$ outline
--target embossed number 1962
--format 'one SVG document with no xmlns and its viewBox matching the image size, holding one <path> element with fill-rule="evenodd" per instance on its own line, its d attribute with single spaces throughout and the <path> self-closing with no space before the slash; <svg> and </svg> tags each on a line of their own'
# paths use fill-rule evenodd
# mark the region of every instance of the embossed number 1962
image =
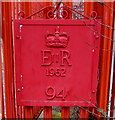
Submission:
<svg viewBox="0 0 115 120">
<path fill-rule="evenodd" d="M 66 71 L 65 68 L 49 68 L 47 69 L 46 70 L 46 76 L 55 76 L 60 77 L 58 76 L 62 77 L 66 77 L 65 76 Z"/>
</svg>

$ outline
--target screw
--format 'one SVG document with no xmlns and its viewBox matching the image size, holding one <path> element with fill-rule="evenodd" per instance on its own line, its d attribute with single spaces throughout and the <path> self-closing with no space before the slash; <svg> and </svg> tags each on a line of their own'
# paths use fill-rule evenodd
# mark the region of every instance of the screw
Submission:
<svg viewBox="0 0 115 120">
<path fill-rule="evenodd" d="M 92 53 L 93 52 L 96 50 L 92 49 Z"/>
<path fill-rule="evenodd" d="M 94 89 L 92 92 L 93 93 L 95 93 Z"/>
<path fill-rule="evenodd" d="M 21 92 L 21 89 L 17 89 L 17 92 Z"/>
<path fill-rule="evenodd" d="M 97 39 L 100 37 L 97 35 L 94 37 Z"/>
<path fill-rule="evenodd" d="M 20 39 L 20 36 L 18 35 L 15 37 L 18 39 Z"/>
</svg>

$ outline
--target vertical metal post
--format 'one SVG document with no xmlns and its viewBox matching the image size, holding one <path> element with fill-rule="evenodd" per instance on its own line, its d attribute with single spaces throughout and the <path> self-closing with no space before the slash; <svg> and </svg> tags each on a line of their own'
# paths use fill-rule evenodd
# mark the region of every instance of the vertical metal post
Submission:
<svg viewBox="0 0 115 120">
<path fill-rule="evenodd" d="M 70 117 L 70 107 L 62 107 L 62 112 L 61 117 L 64 118 L 69 119 Z"/>
<path fill-rule="evenodd" d="M 113 59 L 112 57 L 113 61 L 113 74 L 112 72 L 113 76 L 112 89 L 111 93 L 112 91 L 112 93 L 110 105 L 110 112 L 109 110 L 110 117 L 115 117 L 115 107 L 114 109 L 115 103 L 115 52 L 113 52 L 113 57 L 112 55 Z M 115 29 L 113 32 L 113 39 L 115 39 Z M 115 41 L 113 44 L 113 51 L 115 51 Z M 114 29 L 115 27 L 115 15 L 114 17 Z M 113 8 L 115 9 L 115 3 Z M 108 116 L 109 116 L 109 115 L 108 114 Z"/>
<path fill-rule="evenodd" d="M 52 107 L 44 107 L 44 118 L 52 118 Z"/>
<path fill-rule="evenodd" d="M 108 98 L 109 87 L 110 77 L 111 58 L 112 41 L 104 37 L 104 39 L 102 36 L 101 43 L 101 48 L 102 50 L 100 52 L 100 62 L 99 66 L 100 72 L 100 77 L 98 89 L 98 106 L 100 109 L 104 109 L 105 111 L 107 110 Z M 112 27 L 113 25 L 113 11 L 106 6 L 108 6 L 112 8 L 113 10 L 113 2 L 105 2 L 103 6 L 99 3 L 94 3 L 93 7 L 95 11 L 96 11 L 98 15 L 97 18 L 102 18 L 103 20 L 103 24 L 108 25 Z M 102 25 L 102 29 L 101 33 L 105 36 L 110 37 L 108 38 L 112 39 L 112 31 L 113 33 L 112 29 L 108 28 L 107 27 Z M 87 12 L 92 12 L 88 10 L 90 9 L 88 8 L 93 8 L 91 7 L 91 3 L 85 3 L 85 12 L 86 10 L 85 14 L 90 14 Z M 108 49 L 108 51 L 103 50 L 105 49 Z"/>
<path fill-rule="evenodd" d="M 114 83 L 115 85 L 114 80 L 114 66 L 115 62 L 114 64 L 115 58 L 115 53 L 113 52 L 112 51 L 112 55 L 111 66 L 111 73 L 110 77 L 109 90 L 108 103 L 108 117 L 110 117 L 114 110 L 113 97 L 114 99 L 114 93 L 113 93 L 115 89 L 113 88 L 115 87 Z M 113 42 L 113 47 L 112 48 L 114 52 L 115 50 L 115 42 Z M 113 35 L 113 39 L 115 39 L 115 35 L 114 34 L 115 34 L 115 30 L 113 30 Z M 114 17 L 114 21 L 113 19 L 114 23 L 113 28 L 115 28 L 115 15 Z M 111 109 L 112 107 L 113 109 Z M 112 116 L 114 115 L 112 114 Z"/>
<path fill-rule="evenodd" d="M 2 57 L 1 53 L 2 47 L 2 19 L 1 6 L 1 2 L 0 4 L 0 22 L 1 20 L 0 25 L 0 119 L 4 118 L 4 107 L 3 94 L 3 85 L 2 72 Z"/>
<path fill-rule="evenodd" d="M 94 4 L 96 3 L 92 2 L 84 2 L 84 14 L 88 16 L 90 16 L 90 14 L 94 9 Z"/>
<path fill-rule="evenodd" d="M 33 107 L 29 106 L 25 106 L 24 109 L 24 118 L 28 119 L 27 118 L 33 119 L 34 118 L 33 111 Z"/>
<path fill-rule="evenodd" d="M 105 37 L 104 36 L 101 40 L 101 49 L 104 49 L 101 51 L 100 52 L 100 77 L 99 92 L 98 102 L 98 106 L 100 109 L 104 109 L 104 111 L 107 111 L 108 99 L 109 85 L 110 79 L 111 67 L 111 63 L 112 51 L 111 53 L 112 45 L 113 41 L 108 39 Z M 113 10 L 113 2 L 104 2 L 104 6 L 103 11 L 104 11 L 103 16 L 103 24 L 108 25 L 112 27 L 113 27 L 113 11 L 106 6 L 108 6 L 112 8 Z M 113 30 L 109 28 L 108 28 L 105 26 L 101 27 L 103 28 L 102 31 L 103 29 L 102 33 L 103 35 L 109 37 L 111 40 L 113 36 L 112 33 L 113 35 Z M 107 50 L 106 52 L 105 50 L 106 48 Z"/>
<path fill-rule="evenodd" d="M 80 109 L 80 117 L 79 115 L 80 119 L 88 119 L 89 117 L 89 113 L 86 111 L 82 109 Z M 88 108 L 84 108 L 87 110 L 88 110 Z"/>
<path fill-rule="evenodd" d="M 73 13 L 69 12 L 69 10 L 67 10 L 69 14 L 68 15 L 67 19 L 72 19 L 72 14 Z M 71 1 L 71 2 L 66 2 L 66 5 L 72 8 L 72 4 L 72 0 Z"/>
<path fill-rule="evenodd" d="M 110 111 L 111 109 L 110 114 L 111 117 L 115 117 L 115 107 L 114 109 L 115 103 L 115 57 L 114 59 L 114 75 L 112 76 L 114 76 L 113 80 L 112 93 L 111 108 Z M 114 54 L 115 54 L 115 53 L 114 52 Z"/>
<path fill-rule="evenodd" d="M 115 102 L 115 57 L 114 59 L 114 69 L 113 78 L 112 91 L 111 103 L 111 107 L 109 113 L 110 111 L 110 116 L 113 117 L 115 117 L 115 108 L 114 110 Z M 115 56 L 115 52 L 114 55 Z"/>
<path fill-rule="evenodd" d="M 14 118 L 16 117 L 15 104 L 15 98 L 14 81 L 14 72 L 13 51 L 13 47 L 12 30 L 12 3 L 10 2 L 2 2 L 2 33 L 3 45 L 4 61 L 4 66 L 5 82 L 5 86 L 4 84 L 5 89 L 6 107 L 6 118 Z"/>
<path fill-rule="evenodd" d="M 31 16 L 32 10 L 32 2 L 24 2 L 22 1 L 24 0 L 20 0 L 23 2 L 21 2 L 20 3 L 20 10 L 24 12 L 25 13 L 25 17 L 29 16 L 30 14 Z"/>
</svg>

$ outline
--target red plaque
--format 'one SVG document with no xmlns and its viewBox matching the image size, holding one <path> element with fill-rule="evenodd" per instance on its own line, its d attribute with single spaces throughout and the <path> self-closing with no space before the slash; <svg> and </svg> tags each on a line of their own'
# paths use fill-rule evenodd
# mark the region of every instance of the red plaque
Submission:
<svg viewBox="0 0 115 120">
<path fill-rule="evenodd" d="M 25 106 L 74 106 L 78 105 L 82 106 L 87 107 L 87 106 L 92 107 L 96 104 L 96 97 L 98 74 L 99 47 L 100 37 L 97 32 L 100 32 L 100 25 L 95 23 L 94 21 L 82 19 L 84 20 L 78 20 L 15 20 L 15 50 L 16 76 L 17 104 Z"/>
</svg>

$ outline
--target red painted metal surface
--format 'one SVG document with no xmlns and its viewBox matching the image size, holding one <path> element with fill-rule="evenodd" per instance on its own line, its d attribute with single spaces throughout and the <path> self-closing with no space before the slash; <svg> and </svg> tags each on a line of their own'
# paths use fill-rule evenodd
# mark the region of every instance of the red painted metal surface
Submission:
<svg viewBox="0 0 115 120">
<path fill-rule="evenodd" d="M 31 3 L 27 2 L 25 3 L 21 3 L 22 7 L 21 5 L 22 9 L 20 10 L 24 11 L 24 13 L 28 16 L 32 14 L 30 13 L 33 13 L 37 11 L 43 7 L 48 6 L 52 3 L 48 2 L 33 2 Z M 30 107 L 28 111 L 28 107 L 24 107 L 24 111 L 26 111 L 26 108 L 28 112 L 28 116 L 29 114 L 33 109 L 34 118 L 36 115 L 37 117 L 39 113 L 37 113 L 41 111 L 40 109 L 39 111 L 40 107 L 31 107 L 31 110 Z M 40 18 L 38 19 L 42 18 L 46 18 L 46 16 L 47 10 L 45 10 L 43 15 L 37 15 L 32 17 L 32 19 L 37 19 Z M 44 113 L 44 114 L 48 116 L 49 114 L 49 112 L 46 112 L 49 110 L 45 110 Z M 26 118 L 27 115 L 27 111 L 25 116 Z M 43 109 L 49 109 L 47 108 L 43 107 L 45 108 Z M 41 17 L 38 17 L 39 16 Z M 33 116 L 32 117 L 33 119 Z"/>
<path fill-rule="evenodd" d="M 18 10 L 16 12 L 16 16 L 15 14 L 16 18 L 14 19 L 18 18 L 19 20 L 18 16 L 19 17 L 18 15 L 19 11 L 18 12 L 19 9 L 25 13 L 23 17 L 25 17 L 25 14 L 27 16 L 31 14 L 32 12 L 32 3 L 28 2 L 24 2 L 20 1 L 21 2 L 16 2 L 15 5 L 15 9 L 17 6 Z M 18 108 L 18 112 L 17 115 L 18 113 L 18 118 L 33 118 L 33 107 L 19 106 Z"/>
<path fill-rule="evenodd" d="M 24 17 L 28 16 L 28 15 L 32 14 L 32 3 L 30 2 L 24 2 L 22 1 L 24 0 L 20 0 L 23 2 L 21 2 L 20 3 L 20 10 L 24 12 L 25 13 Z"/>
<path fill-rule="evenodd" d="M 62 107 L 61 118 L 70 118 L 70 107 Z M 67 6 L 70 6 L 68 7 L 72 8 L 72 2 L 66 2 Z M 66 12 L 69 12 L 68 17 L 68 19 L 72 19 L 72 13 L 68 11 Z"/>
<path fill-rule="evenodd" d="M 32 12 L 33 13 L 40 10 L 41 9 L 45 7 L 50 5 L 50 1 L 49 4 L 45 2 L 32 2 L 32 10 L 31 8 Z M 39 19 L 37 18 L 41 19 L 39 18 L 43 19 L 41 18 L 46 18 L 46 12 L 48 11 L 43 11 L 45 12 L 41 15 L 37 15 L 33 16 L 32 20 L 33 19 Z M 31 15 L 31 14 L 30 13 L 30 15 Z M 38 17 L 39 16 L 41 17 Z"/>
<path fill-rule="evenodd" d="M 102 56 L 100 67 L 103 72 L 101 72 L 101 75 L 100 86 L 98 90 L 100 91 L 98 95 L 99 95 L 98 99 L 99 106 L 100 108 L 104 108 L 106 111 L 106 107 L 108 95 L 107 93 L 104 97 L 105 91 L 105 87 L 106 89 L 106 93 L 108 92 L 109 88 L 109 77 L 110 72 L 108 68 L 110 68 L 109 66 L 111 63 L 111 52 L 105 51 L 107 52 L 101 52 L 100 56 Z M 88 16 L 90 12 L 88 11 L 91 11 L 93 9 L 98 12 L 98 18 L 102 17 L 103 10 L 104 12 L 105 10 L 105 14 L 103 18 L 104 23 L 107 24 L 111 25 L 113 19 L 112 18 L 112 11 L 105 7 L 104 6 L 99 8 L 98 6 L 96 7 L 95 8 L 95 3 L 94 6 L 89 5 L 88 7 L 87 5 L 86 12 Z M 9 83 L 12 83 L 12 78 L 7 75 L 5 76 L 6 80 L 10 79 L 9 80 L 9 82 L 5 81 L 7 83 L 5 88 L 7 93 L 6 94 L 8 95 L 8 99 L 6 101 L 6 114 L 8 117 L 12 117 L 14 109 L 8 108 L 8 106 L 12 106 L 14 103 L 13 99 L 10 100 L 13 102 L 8 102 L 9 98 L 12 97 L 12 94 L 14 94 L 14 92 L 11 94 L 11 88 L 14 91 L 11 85 L 10 88 L 9 86 L 7 87 L 8 84 L 12 85 L 14 85 Z M 9 42 L 8 40 L 5 44 L 5 50 L 4 48 L 5 58 L 7 62 L 5 62 L 6 70 L 5 69 L 5 74 L 9 73 L 8 72 L 9 71 L 12 72 L 13 72 L 12 69 L 9 70 L 10 67 L 9 67 L 10 65 L 13 66 L 9 63 L 13 60 L 11 59 L 6 59 L 7 58 L 12 58 L 12 56 L 11 52 L 9 56 L 7 56 L 6 52 L 8 47 L 12 46 L 12 42 L 10 45 Z M 23 111 L 24 109 L 25 113 L 25 117 L 27 118 L 31 115 L 32 119 L 33 117 L 33 113 L 35 113 L 36 112 L 32 112 L 32 114 L 30 114 L 32 110 L 33 111 L 34 107 L 25 107 L 23 108 L 25 109 L 21 108 L 22 112 L 22 118 L 24 118 Z M 107 38 L 106 41 L 104 38 L 103 42 L 101 39 L 101 45 L 102 49 L 111 49 L 111 43 L 107 42 Z M 44 118 L 51 118 L 51 114 L 52 112 L 51 107 L 43 107 L 45 108 L 44 113 L 45 111 L 44 115 L 47 116 Z M 62 110 L 62 115 L 63 118 L 66 118 L 68 115 L 69 111 L 67 107 L 63 107 Z M 113 31 L 108 28 L 104 28 L 106 29 L 103 29 L 105 37 L 106 36 L 112 37 L 110 36 L 112 36 L 111 32 Z M 5 15 L 8 15 L 7 18 L 8 21 L 11 20 L 8 18 L 11 18 L 11 14 L 10 14 L 5 11 L 10 10 L 8 6 L 7 6 L 8 4 L 3 7 L 3 8 L 5 12 Z M 26 5 L 24 2 L 24 10 L 25 8 L 27 12 L 26 16 L 30 15 L 29 10 L 32 11 L 32 9 L 28 7 L 29 4 L 27 3 Z M 82 110 L 80 114 L 81 117 L 79 118 L 88 118 L 88 113 L 83 110 Z M 2 26 L 6 25 L 5 28 L 4 33 L 5 34 L 6 34 L 5 32 L 8 31 L 10 31 L 5 29 L 10 28 L 12 27 L 10 26 L 12 25 L 8 22 L 4 22 L 4 25 Z M 112 4 L 108 3 L 105 4 L 113 8 L 113 2 Z M 8 34 L 7 35 L 7 39 L 10 38 Z M 8 49 L 8 51 L 12 51 L 12 49 Z M 3 13 L 4 18 L 6 17 Z M 3 40 L 5 40 L 4 38 L 3 36 Z M 88 101 L 83 100 L 86 102 Z M 9 27 L 7 26 L 9 24 Z M 107 47 L 107 48 L 105 47 L 106 45 Z M 7 71 L 7 67 L 8 69 L 8 71 Z M 67 116 L 65 117 L 63 117 L 63 116 Z M 105 9 L 100 9 L 103 8 Z M 45 16 L 44 19 L 46 16 L 45 14 Z M 91 47 L 90 44 L 89 46 Z M 11 109 L 10 111 L 8 110 Z M 105 17 L 106 15 L 106 19 Z M 33 16 L 32 18 L 34 18 Z M 27 112 L 26 110 L 27 108 Z M 90 8 L 92 9 L 89 9 Z M 107 55 L 104 55 L 105 54 Z M 108 69 L 105 69 L 106 68 Z M 104 76 L 106 77 L 103 77 Z M 8 90 L 9 89 L 9 92 Z M 9 95 L 10 94 L 10 97 Z M 68 113 L 67 112 L 68 110 Z M 11 29 L 10 30 L 11 31 Z"/>
<path fill-rule="evenodd" d="M 79 115 L 80 119 L 88 119 L 89 118 L 89 112 L 86 111 L 89 110 L 89 108 L 80 109 L 80 115 Z M 86 109 L 84 110 L 84 109 Z"/>
<path fill-rule="evenodd" d="M 94 32 L 89 29 L 86 25 L 79 20 L 64 20 L 15 20 L 15 37 L 16 55 L 17 89 L 17 105 L 32 106 L 36 105 L 39 106 L 73 106 L 77 105 L 84 106 L 94 106 L 95 102 L 97 82 L 98 55 L 99 49 L 96 49 L 96 46 L 99 46 L 99 38 L 95 37 Z M 100 29 L 98 24 L 96 27 L 94 21 L 84 20 L 88 25 L 97 31 L 101 30 Z M 95 47 L 88 46 L 87 42 L 91 44 L 91 45 Z M 55 40 L 60 41 L 58 44 Z M 77 88 L 76 85 L 80 85 Z M 85 34 L 82 32 L 85 31 Z"/>
<path fill-rule="evenodd" d="M 84 14 L 88 16 L 90 16 L 90 15 L 94 9 L 94 4 L 96 3 L 92 2 L 86 2 L 85 0 L 84 5 Z M 89 112 L 86 111 L 82 109 L 80 109 L 80 116 L 79 114 L 80 119 L 86 118 L 85 119 L 87 118 L 88 120 L 89 116 Z M 87 110 L 89 108 L 84 108 Z"/>
<path fill-rule="evenodd" d="M 107 111 L 108 97 L 109 88 L 110 74 L 111 61 L 111 57 L 112 43 L 113 41 L 110 40 L 105 37 L 101 37 L 101 42 L 100 49 L 101 47 L 100 54 L 100 65 L 99 63 L 100 77 L 99 82 L 97 96 L 98 106 L 99 108 L 97 109 L 104 109 L 104 111 Z M 90 15 L 91 11 L 96 11 L 97 13 L 97 18 L 102 18 L 102 22 L 104 25 L 101 26 L 102 27 L 101 34 L 103 34 L 105 36 L 110 37 L 108 38 L 112 39 L 112 31 L 114 31 L 106 26 L 103 26 L 105 25 L 109 25 L 109 26 L 113 27 L 113 13 L 112 8 L 113 10 L 114 9 L 113 5 L 115 4 L 111 2 L 110 3 L 106 2 L 103 3 L 103 4 L 99 2 L 97 3 L 91 3 L 93 4 L 86 2 L 85 5 L 85 13 L 86 15 Z M 102 114 L 98 112 L 99 116 L 100 115 Z M 92 10 L 90 9 L 91 7 L 92 9 Z M 110 7 L 111 9 L 109 9 Z"/>
<path fill-rule="evenodd" d="M 6 109 L 6 118 L 16 118 L 16 114 L 15 99 L 14 82 L 14 73 L 13 56 L 13 47 L 12 30 L 12 3 L 10 2 L 2 2 L 2 33 L 3 45 L 4 61 L 4 65 L 5 81 L 5 86 L 4 84 L 5 90 L 5 95 L 6 101 L 5 100 L 6 107 L 5 105 Z"/>
<path fill-rule="evenodd" d="M 111 105 L 111 109 L 110 113 L 111 117 L 114 117 L 114 113 L 115 109 L 114 110 L 115 100 L 115 64 L 114 66 L 114 73 L 113 80 L 112 93 Z M 115 59 L 114 57 L 114 61 L 115 63 Z"/>
<path fill-rule="evenodd" d="M 33 111 L 33 107 L 29 106 L 25 106 L 27 107 L 24 107 L 24 118 L 34 118 Z"/>
<path fill-rule="evenodd" d="M 100 52 L 100 76 L 99 91 L 98 103 L 98 107 L 101 109 L 105 109 L 103 110 L 107 111 L 107 105 L 109 101 L 108 101 L 109 85 L 110 80 L 111 66 L 111 58 L 112 54 L 111 49 L 112 51 L 112 45 L 113 41 L 108 39 L 105 37 L 104 36 L 101 40 L 101 48 L 102 50 Z M 113 27 L 113 12 L 110 8 L 109 10 L 108 7 L 104 6 L 103 11 L 104 11 L 103 20 L 103 24 L 108 25 L 112 27 Z M 105 26 L 103 26 L 102 29 L 102 31 L 103 29 L 102 34 L 110 38 L 111 40 L 113 36 L 113 30 L 109 28 L 108 28 Z M 105 2 L 104 4 L 112 8 L 113 8 L 113 2 L 107 3 L 109 2 Z"/>
<path fill-rule="evenodd" d="M 48 106 L 46 107 L 44 107 L 44 118 L 52 118 L 52 107 Z"/>
<path fill-rule="evenodd" d="M 90 16 L 90 15 L 94 9 L 94 4 L 97 2 L 93 3 L 95 2 L 84 2 L 84 14 L 88 16 Z M 86 1 L 88 0 L 84 0 Z"/>
<path fill-rule="evenodd" d="M 70 117 L 70 107 L 62 107 L 61 116 L 61 118 L 65 119 L 63 118 L 69 119 Z"/>
<path fill-rule="evenodd" d="M 0 118 L 4 118 L 4 106 L 3 93 L 3 79 L 2 72 L 3 74 L 2 67 L 2 49 L 3 47 L 0 41 Z M 0 24 L 0 31 L 2 31 L 2 12 L 0 10 L 0 21 L 1 19 Z M 2 38 L 2 32 L 0 34 L 0 38 Z M 1 8 L 1 3 L 0 6 Z"/>
</svg>

